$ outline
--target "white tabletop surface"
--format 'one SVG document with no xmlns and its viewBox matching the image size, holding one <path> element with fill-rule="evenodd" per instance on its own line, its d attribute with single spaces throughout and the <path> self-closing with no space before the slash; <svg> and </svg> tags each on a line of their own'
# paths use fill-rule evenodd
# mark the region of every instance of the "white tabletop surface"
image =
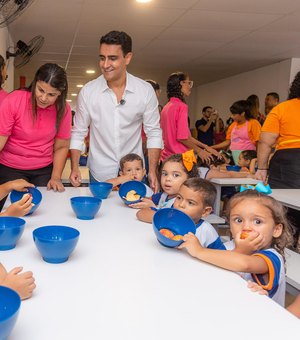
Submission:
<svg viewBox="0 0 300 340">
<path fill-rule="evenodd" d="M 261 181 L 259 181 L 252 178 L 214 178 L 209 180 L 212 181 L 210 182 L 223 186 L 230 186 L 246 184 L 249 185 L 254 185 Z"/>
<path fill-rule="evenodd" d="M 273 197 L 284 205 L 291 208 L 298 210 L 300 210 L 300 189 L 272 189 L 272 193 L 271 196 Z"/>
<path fill-rule="evenodd" d="M 26 217 L 26 229 L 15 249 L 1 252 L 1 262 L 9 269 L 18 265 L 23 265 L 25 270 L 32 269 L 36 278 L 37 288 L 32 298 L 22 303 L 19 318 L 9 340 L 57 340 L 106 339 L 126 340 L 211 339 L 288 339 L 297 338 L 300 331 L 300 322 L 284 309 L 268 298 L 249 291 L 245 282 L 238 275 L 195 260 L 183 251 L 162 247 L 157 241 L 150 225 L 137 221 L 135 217 L 136 211 L 125 206 L 114 191 L 108 199 L 103 201 L 101 209 L 95 219 L 90 221 L 77 220 L 70 207 L 69 198 L 73 196 L 89 194 L 89 188 L 67 188 L 64 193 L 47 192 L 42 188 L 43 198 L 42 204 L 32 216 Z M 32 232 L 37 226 L 59 224 L 72 226 L 78 229 L 81 234 L 77 247 L 67 263 L 60 264 L 49 264 L 42 260 L 32 240 Z"/>
</svg>

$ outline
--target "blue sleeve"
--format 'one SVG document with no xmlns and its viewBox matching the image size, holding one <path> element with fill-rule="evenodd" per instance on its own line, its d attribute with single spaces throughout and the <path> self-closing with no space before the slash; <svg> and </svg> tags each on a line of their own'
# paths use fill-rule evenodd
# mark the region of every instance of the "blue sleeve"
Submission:
<svg viewBox="0 0 300 340">
<path fill-rule="evenodd" d="M 208 245 L 207 248 L 211 249 L 226 250 L 226 249 L 223 243 L 220 238 L 219 236 L 215 241 Z"/>
<path fill-rule="evenodd" d="M 259 274 L 252 274 L 252 279 L 266 290 L 268 291 L 270 297 L 272 298 L 273 296 L 276 292 L 278 288 L 280 279 L 281 263 L 280 259 L 279 258 L 276 254 L 271 251 L 266 250 L 262 250 L 253 254 L 253 255 L 262 257 L 266 262 L 268 266 L 269 273 L 269 282 L 266 283 L 263 278 L 263 275 Z"/>
<path fill-rule="evenodd" d="M 153 194 L 151 198 L 154 204 L 157 206 L 161 197 L 162 193 L 155 193 L 157 194 Z"/>
</svg>

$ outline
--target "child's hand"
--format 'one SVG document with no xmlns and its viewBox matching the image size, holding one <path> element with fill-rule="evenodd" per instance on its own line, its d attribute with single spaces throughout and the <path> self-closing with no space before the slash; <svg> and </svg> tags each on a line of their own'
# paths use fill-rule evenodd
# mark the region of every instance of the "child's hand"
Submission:
<svg viewBox="0 0 300 340">
<path fill-rule="evenodd" d="M 34 289 L 36 288 L 35 281 L 34 276 L 33 278 L 33 273 L 29 271 L 20 273 L 24 269 L 21 267 L 17 267 L 8 272 L 4 280 L 1 284 L 10 288 L 16 291 L 20 296 L 22 300 L 26 299 L 31 297 Z"/>
<path fill-rule="evenodd" d="M 241 236 L 242 232 L 237 233 L 234 240 L 236 246 L 234 250 L 236 252 L 247 255 L 251 255 L 254 252 L 262 248 L 262 247 L 264 243 L 264 238 L 261 234 L 256 231 L 251 231 L 248 236 L 244 239 L 241 239 Z"/>
<path fill-rule="evenodd" d="M 26 192 L 28 191 L 27 188 L 30 187 L 34 188 L 35 187 L 34 184 L 32 184 L 23 179 L 18 179 L 16 180 L 10 181 L 8 182 L 10 189 L 10 191 L 13 190 Z"/>
<path fill-rule="evenodd" d="M 130 173 L 125 175 L 121 175 L 118 177 L 119 183 L 120 184 L 122 184 L 129 181 L 134 180 L 134 174 Z"/>
<path fill-rule="evenodd" d="M 141 209 L 145 208 L 156 207 L 152 200 L 148 198 L 142 198 L 142 200 L 140 202 L 132 204 L 129 205 L 129 207 L 137 209 Z"/>
<path fill-rule="evenodd" d="M 178 245 L 178 249 L 182 249 L 185 248 L 191 256 L 196 257 L 203 248 L 200 243 L 198 239 L 193 233 L 190 232 L 182 237 L 184 242 L 179 246 Z"/>
<path fill-rule="evenodd" d="M 254 292 L 258 292 L 261 295 L 267 295 L 268 297 L 268 292 L 261 287 L 261 286 L 256 283 L 252 281 L 248 281 L 248 285 L 247 285 L 250 290 Z"/>
<path fill-rule="evenodd" d="M 9 216 L 20 217 L 25 215 L 29 213 L 33 205 L 32 200 L 32 196 L 29 194 L 24 194 L 21 200 L 18 201 L 10 205 L 5 211 L 2 215 L 5 216 Z"/>
</svg>

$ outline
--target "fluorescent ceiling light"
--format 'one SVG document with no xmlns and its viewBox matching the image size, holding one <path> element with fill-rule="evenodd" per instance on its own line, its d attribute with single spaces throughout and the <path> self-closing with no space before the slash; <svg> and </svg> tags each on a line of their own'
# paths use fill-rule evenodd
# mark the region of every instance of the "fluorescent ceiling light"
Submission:
<svg viewBox="0 0 300 340">
<path fill-rule="evenodd" d="M 77 84 L 76 87 L 81 88 L 83 87 L 83 84 Z"/>
<path fill-rule="evenodd" d="M 86 73 L 89 74 L 94 74 L 95 72 L 95 70 L 87 70 Z"/>
</svg>

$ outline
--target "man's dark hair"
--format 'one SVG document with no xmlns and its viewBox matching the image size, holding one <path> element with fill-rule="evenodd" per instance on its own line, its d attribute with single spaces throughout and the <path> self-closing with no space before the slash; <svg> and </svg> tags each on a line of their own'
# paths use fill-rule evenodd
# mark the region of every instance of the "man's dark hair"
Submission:
<svg viewBox="0 0 300 340">
<path fill-rule="evenodd" d="M 210 106 L 205 106 L 204 108 L 203 106 L 202 112 L 206 112 L 207 109 L 212 109 L 212 107 Z"/>
<path fill-rule="evenodd" d="M 110 32 L 100 38 L 100 46 L 101 44 L 114 45 L 120 45 L 123 52 L 124 57 L 125 56 L 130 52 L 132 52 L 132 40 L 130 36 L 126 33 L 121 31 L 110 31 Z"/>
<path fill-rule="evenodd" d="M 266 94 L 268 95 L 266 96 L 271 96 L 276 99 L 277 99 L 279 103 L 279 94 L 275 92 L 271 92 Z"/>
</svg>

